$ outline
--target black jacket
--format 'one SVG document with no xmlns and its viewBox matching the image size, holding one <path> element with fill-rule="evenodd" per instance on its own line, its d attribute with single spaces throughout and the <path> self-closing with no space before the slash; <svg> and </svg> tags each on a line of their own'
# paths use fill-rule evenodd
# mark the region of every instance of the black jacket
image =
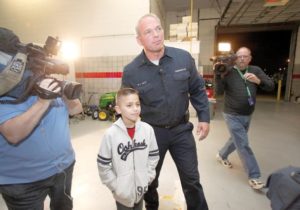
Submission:
<svg viewBox="0 0 300 210">
<path fill-rule="evenodd" d="M 259 67 L 248 65 L 248 73 L 252 73 L 256 75 L 261 81 L 260 85 L 247 81 L 245 86 L 245 80 L 243 80 L 236 69 L 232 67 L 229 71 L 227 75 L 222 79 L 220 75 L 216 75 L 216 91 L 217 95 L 225 93 L 224 106 L 224 112 L 228 114 L 239 115 L 248 115 L 252 114 L 255 108 L 255 104 L 252 106 L 249 105 L 248 99 L 249 97 L 247 93 L 246 84 L 250 91 L 252 97 L 255 103 L 256 94 L 258 87 L 265 91 L 272 91 L 274 88 L 274 83 Z"/>
</svg>

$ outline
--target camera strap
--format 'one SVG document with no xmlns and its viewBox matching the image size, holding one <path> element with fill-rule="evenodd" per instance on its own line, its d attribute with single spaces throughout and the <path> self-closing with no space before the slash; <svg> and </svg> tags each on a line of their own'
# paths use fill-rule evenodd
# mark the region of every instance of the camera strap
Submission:
<svg viewBox="0 0 300 210">
<path fill-rule="evenodd" d="M 247 84 L 247 82 L 244 76 L 245 73 L 248 73 L 248 66 L 246 69 L 244 75 L 238 67 L 234 66 L 234 70 L 235 68 L 239 74 L 241 78 L 244 82 L 246 89 L 248 97 L 248 102 L 250 106 L 253 106 L 255 104 L 254 99 L 251 94 L 250 90 Z"/>
<path fill-rule="evenodd" d="M 15 87 L 22 79 L 25 69 L 27 59 L 27 55 L 23 53 L 18 52 L 8 64 L 0 74 L 0 96 L 6 93 Z"/>
</svg>

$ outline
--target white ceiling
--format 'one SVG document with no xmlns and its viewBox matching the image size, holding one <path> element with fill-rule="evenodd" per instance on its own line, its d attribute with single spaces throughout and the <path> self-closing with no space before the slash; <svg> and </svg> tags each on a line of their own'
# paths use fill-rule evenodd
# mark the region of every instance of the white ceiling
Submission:
<svg viewBox="0 0 300 210">
<path fill-rule="evenodd" d="M 300 22 L 300 0 L 290 0 L 283 6 L 276 6 L 268 7 L 264 6 L 266 0 L 192 0 L 194 9 L 208 8 L 212 8 L 219 12 L 219 20 L 221 26 L 226 26 L 260 24 L 283 23 Z M 166 11 L 180 11 L 189 9 L 191 6 L 191 0 L 162 0 Z M 288 1 L 286 0 L 280 0 L 283 1 Z"/>
</svg>

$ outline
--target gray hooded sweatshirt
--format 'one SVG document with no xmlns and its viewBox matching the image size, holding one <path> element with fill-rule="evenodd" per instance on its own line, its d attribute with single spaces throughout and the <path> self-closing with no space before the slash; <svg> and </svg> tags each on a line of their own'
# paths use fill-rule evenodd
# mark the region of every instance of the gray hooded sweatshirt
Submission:
<svg viewBox="0 0 300 210">
<path fill-rule="evenodd" d="M 152 182 L 156 175 L 155 168 L 159 160 L 159 152 L 153 128 L 148 124 L 139 120 L 135 126 L 135 131 L 133 139 L 131 139 L 121 117 L 104 133 L 97 160 L 99 174 L 102 182 L 104 184 L 111 190 L 116 201 L 128 207 L 133 207 L 135 203 L 138 203 L 148 189 L 148 185 Z"/>
</svg>

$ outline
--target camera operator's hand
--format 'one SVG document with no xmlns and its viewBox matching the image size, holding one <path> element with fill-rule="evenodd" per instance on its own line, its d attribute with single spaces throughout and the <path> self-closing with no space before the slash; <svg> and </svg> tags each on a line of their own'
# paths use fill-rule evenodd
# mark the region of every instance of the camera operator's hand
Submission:
<svg viewBox="0 0 300 210">
<path fill-rule="evenodd" d="M 56 93 L 60 91 L 61 87 L 60 89 L 58 82 L 54 81 L 56 80 L 52 78 L 46 78 L 42 80 L 39 84 L 40 87 L 47 90 L 52 91 Z"/>
<path fill-rule="evenodd" d="M 258 85 L 262 82 L 261 81 L 255 74 L 251 73 L 245 73 L 244 76 L 245 79 L 250 82 L 254 83 Z"/>
<path fill-rule="evenodd" d="M 56 98 L 60 96 L 61 88 L 59 84 L 56 79 L 52 78 L 44 78 L 36 85 L 35 90 L 40 98 L 43 99 L 52 99 Z"/>
</svg>

